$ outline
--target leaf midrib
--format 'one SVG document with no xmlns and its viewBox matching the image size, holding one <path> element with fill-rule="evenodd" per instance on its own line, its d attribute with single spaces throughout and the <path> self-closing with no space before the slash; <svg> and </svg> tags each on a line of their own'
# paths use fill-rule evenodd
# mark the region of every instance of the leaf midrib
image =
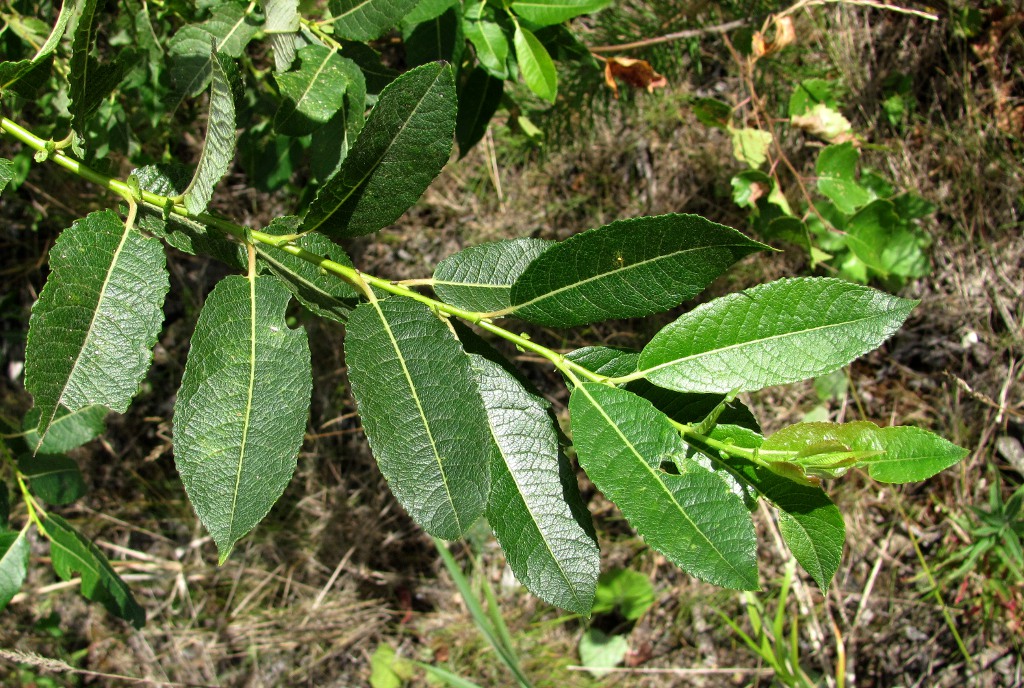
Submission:
<svg viewBox="0 0 1024 688">
<path fill-rule="evenodd" d="M 346 194 L 335 203 L 328 213 L 314 226 L 302 229 L 305 231 L 315 231 L 320 227 L 358 190 L 379 166 L 381 162 L 407 128 L 427 97 L 432 91 L 443 73 L 443 68 L 436 76 L 425 90 L 413 109 L 409 113 L 398 130 L 391 138 L 389 142 L 378 157 L 367 169 L 355 185 L 351 185 Z M 340 168 L 335 175 L 335 179 L 341 172 Z M 323 187 L 324 189 L 328 188 L 329 180 Z M 367 131 L 365 125 L 363 131 Z"/>
<path fill-rule="evenodd" d="M 744 575 L 736 567 L 705 534 L 689 516 L 654 470 L 638 451 L 631 441 L 625 436 L 619 427 L 587 389 L 587 382 L 576 387 L 585 394 L 587 398 L 637 459 L 642 466 L 648 471 L 659 487 L 666 495 L 682 516 L 693 528 L 727 566 L 742 580 L 747 580 L 748 576 Z"/>
<path fill-rule="evenodd" d="M 307 97 L 323 71 L 324 71 L 332 56 L 336 54 L 334 49 L 328 51 L 321 63 L 317 68 L 302 93 L 296 101 L 291 113 L 283 120 L 282 125 L 288 122 L 299 110 L 299 106 Z"/>
<path fill-rule="evenodd" d="M 674 359 L 649 368 L 639 369 L 636 374 L 640 376 L 645 376 L 664 368 L 678 365 L 684 362 L 695 360 L 708 356 L 719 355 L 724 352 L 762 343 L 829 329 L 854 325 L 858 323 L 879 318 L 891 313 L 892 309 L 855 319 L 788 332 L 778 334 L 738 343 Z"/>
<path fill-rule="evenodd" d="M 645 259 L 608 271 L 581 280 L 555 289 L 521 303 L 512 305 L 513 310 L 518 310 L 552 298 L 561 293 L 578 288 L 585 284 L 618 275 L 634 269 L 640 267 L 663 260 L 670 260 L 682 255 L 693 252 L 721 248 L 744 248 L 745 244 L 717 244 L 687 248 Z"/>
<path fill-rule="evenodd" d="M 233 488 L 229 520 L 229 538 L 234 538 L 234 526 L 243 468 L 245 459 L 249 428 L 251 420 L 256 372 L 256 279 L 255 275 L 251 275 L 248 280 L 249 284 L 250 314 L 249 364 L 250 368 L 246 402 L 244 410 L 243 426 L 239 452 L 238 464 L 234 489 Z"/>
</svg>

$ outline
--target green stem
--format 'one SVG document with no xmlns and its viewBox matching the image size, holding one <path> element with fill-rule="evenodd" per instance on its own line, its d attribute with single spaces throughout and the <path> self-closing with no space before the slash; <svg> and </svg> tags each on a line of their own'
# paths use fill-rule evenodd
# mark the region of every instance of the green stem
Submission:
<svg viewBox="0 0 1024 688">
<path fill-rule="evenodd" d="M 422 303 L 440 315 L 457 317 L 471 323 L 547 360 L 573 380 L 578 380 L 577 376 L 594 382 L 607 383 L 609 379 L 567 359 L 561 354 L 494 324 L 485 313 L 465 310 L 427 296 L 404 285 L 365 273 L 306 250 L 292 243 L 293 236 L 284 237 L 248 229 L 224 219 L 205 213 L 192 216 L 177 198 L 171 198 L 142 190 L 141 201 L 158 209 L 169 209 L 171 213 L 195 220 L 245 241 L 255 241 L 293 255 L 345 280 L 359 289 L 367 285 L 385 292 Z M 132 188 L 125 182 L 100 173 L 57 150 L 49 159 L 74 174 L 115 193 L 127 200 L 134 198 Z M 4 117 L 0 120 L 0 130 L 8 133 L 34 150 L 45 150 L 47 142 L 12 120 Z"/>
</svg>

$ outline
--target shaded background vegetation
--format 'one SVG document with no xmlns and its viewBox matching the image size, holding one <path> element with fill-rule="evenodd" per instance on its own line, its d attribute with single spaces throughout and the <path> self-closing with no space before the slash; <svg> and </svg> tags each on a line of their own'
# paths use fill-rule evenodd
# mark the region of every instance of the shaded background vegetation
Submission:
<svg viewBox="0 0 1024 688">
<path fill-rule="evenodd" d="M 789 622 L 798 624 L 803 668 L 823 685 L 834 685 L 839 660 L 857 685 L 1021 685 L 1024 580 L 1001 539 L 983 534 L 980 514 L 999 510 L 991 489 L 1006 499 L 1024 479 L 1024 298 L 1024 164 L 1023 17 L 1011 3 L 949 3 L 936 21 L 844 3 L 798 14 L 798 41 L 761 71 L 760 95 L 782 103 L 796 79 L 817 75 L 839 84 L 853 129 L 867 141 L 862 162 L 937 205 L 922 227 L 931 238 L 932 274 L 906 285 L 901 294 L 923 300 L 906 327 L 884 347 L 852 365 L 844 379 L 767 390 L 748 399 L 767 429 L 812 415 L 922 425 L 972 450 L 968 460 L 925 483 L 894 488 L 854 475 L 830 492 L 847 519 L 848 551 L 829 594 L 800 579 L 787 601 Z M 196 685 L 366 685 L 371 656 L 383 643 L 408 656 L 447 667 L 483 686 L 510 684 L 500 664 L 474 627 L 428 539 L 395 503 L 369 454 L 348 394 L 338 328 L 295 312 L 309 329 L 317 379 L 307 437 L 294 481 L 270 515 L 222 567 L 185 498 L 171 458 L 170 415 L 198 308 L 223 266 L 174 252 L 166 322 L 153 369 L 129 415 L 109 417 L 107 435 L 74 453 L 90 483 L 90 494 L 65 512 L 113 558 L 149 614 L 149 625 L 135 633 L 36 569 L 0 623 L 2 652 L 36 653 L 90 671 Z M 448 170 L 396 227 L 349 246 L 355 264 L 368 271 L 396 278 L 426 277 L 441 258 L 480 241 L 526 236 L 555 239 L 623 217 L 683 211 L 747 230 L 748 214 L 732 202 L 729 178 L 739 170 L 727 137 L 695 120 L 692 98 L 710 95 L 737 105 L 745 96 L 732 56 L 719 36 L 707 35 L 628 52 L 648 59 L 669 78 L 667 88 L 612 97 L 595 74 L 563 69 L 561 101 L 551 110 L 526 113 L 546 133 L 543 146 L 526 138 L 513 115 L 501 114 L 482 144 Z M 770 685 L 757 658 L 717 616 L 718 610 L 748 627 L 740 596 L 690 579 L 642 545 L 613 507 L 583 481 L 608 568 L 628 567 L 644 573 L 655 585 L 656 604 L 635 623 L 612 615 L 594 622 L 628 635 L 630 649 L 623 671 L 601 679 L 574 669 L 582 623 L 532 598 L 511 578 L 485 530 L 456 550 L 495 589 L 527 674 L 539 685 Z M 45 255 L 61 228 L 107 201 L 95 190 L 39 165 L 15 193 L 5 192 L 0 211 L 0 270 L 3 274 L 0 412 L 18 417 L 31 403 L 21 384 L 25 325 L 46 274 Z M 658 35 L 778 8 L 660 2 L 634 5 L 578 23 L 582 38 L 590 46 L 613 44 L 640 31 Z M 259 193 L 238 165 L 214 205 L 241 222 L 259 225 L 290 208 L 300 188 Z M 586 343 L 636 347 L 672 316 L 646 323 L 620 322 L 569 332 L 537 330 L 533 334 L 568 350 Z M 800 250 L 747 259 L 702 298 L 810 269 Z M 117 679 L 49 671 L 0 652 L 0 679 L 7 685 L 115 684 Z M 786 554 L 766 513 L 761 518 L 763 603 L 772 608 Z M 810 175 L 815 149 L 793 146 L 793 162 Z M 545 390 L 560 389 L 545 366 L 525 366 Z M 905 106 L 896 122 L 882 106 L 896 92 Z M 728 674 L 692 672 L 734 666 Z M 6 156 L 17 151 L 0 139 Z"/>
</svg>

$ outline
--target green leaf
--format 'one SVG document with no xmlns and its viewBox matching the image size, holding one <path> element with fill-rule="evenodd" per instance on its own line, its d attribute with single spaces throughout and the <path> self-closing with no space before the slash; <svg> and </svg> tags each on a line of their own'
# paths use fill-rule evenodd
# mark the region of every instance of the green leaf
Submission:
<svg viewBox="0 0 1024 688">
<path fill-rule="evenodd" d="M 465 47 L 465 38 L 462 32 L 461 5 L 448 10 L 440 16 L 416 26 L 404 39 L 405 55 L 408 66 L 413 67 L 437 61 L 443 61 L 455 65 L 461 64 L 461 57 Z"/>
<path fill-rule="evenodd" d="M 330 0 L 329 7 L 333 17 L 332 21 L 335 37 L 356 41 L 370 41 L 379 37 L 389 28 L 396 26 L 400 19 L 416 7 L 418 0 Z"/>
<path fill-rule="evenodd" d="M 299 0 L 262 0 L 265 15 L 264 26 L 264 31 L 269 34 L 293 33 L 299 31 L 301 24 L 301 17 L 299 13 Z"/>
<path fill-rule="evenodd" d="M 511 8 L 517 15 L 538 26 L 544 26 L 561 23 L 574 17 L 595 12 L 609 4 L 610 0 L 517 0 L 511 4 Z"/>
<path fill-rule="evenodd" d="M 728 104 L 718 100 L 710 98 L 698 98 L 692 104 L 693 111 L 699 122 L 707 126 L 724 130 L 729 130 L 732 116 L 732 107 Z"/>
<path fill-rule="evenodd" d="M 600 555 L 596 541 L 577 521 L 567 501 L 575 502 L 579 511 L 585 513 L 571 466 L 560 451 L 557 432 L 546 400 L 536 392 L 528 390 L 499 364 L 474 354 L 471 359 L 497 451 L 491 465 L 491 489 L 486 512 L 488 520 L 514 574 L 537 597 L 564 609 L 589 616 L 600 568 Z"/>
<path fill-rule="evenodd" d="M 802 81 L 794 88 L 788 103 L 788 113 L 789 117 L 805 114 L 817 104 L 823 104 L 832 109 L 838 109 L 838 104 L 833 93 L 834 86 L 832 82 L 822 79 L 815 78 Z"/>
<path fill-rule="evenodd" d="M 103 433 L 105 429 L 104 421 L 109 411 L 105 406 L 91 405 L 72 412 L 62 407 L 58 409 L 43 438 L 39 437 L 37 430 L 41 411 L 37 408 L 30 409 L 23 421 L 24 439 L 29 447 L 37 448 L 39 454 L 61 454 L 86 443 Z"/>
<path fill-rule="evenodd" d="M 518 317 L 545 325 L 567 327 L 613 318 L 640 317 L 669 309 L 696 295 L 737 260 L 751 253 L 768 248 L 732 229 L 695 215 L 674 214 L 622 220 L 576 235 L 546 251 L 529 265 L 511 288 L 512 311 Z"/>
<path fill-rule="evenodd" d="M 360 293 L 352 286 L 335 275 L 327 273 L 318 266 L 281 250 L 257 246 L 260 259 L 289 289 L 300 303 L 313 313 L 338 322 L 345 322 L 360 297 Z M 351 261 L 343 249 L 318 233 L 307 233 L 295 240 L 294 244 L 315 255 L 327 257 L 337 263 L 352 267 Z M 265 231 L 271 234 L 292 234 L 298 229 L 299 217 L 283 217 L 275 219 Z"/>
<path fill-rule="evenodd" d="M 614 612 L 617 608 L 622 617 L 628 621 L 636 621 L 655 603 L 655 591 L 647 575 L 628 569 L 614 569 L 602 573 L 599 579 L 593 610 L 594 615 Z"/>
<path fill-rule="evenodd" d="M 82 133 L 85 122 L 99 107 L 102 102 L 114 91 L 135 61 L 133 50 L 122 48 L 113 62 L 102 64 L 90 54 L 95 41 L 97 12 L 101 3 L 97 0 L 83 0 L 77 9 L 78 19 L 72 43 L 72 52 L 68 70 L 70 104 L 69 108 L 76 131 Z"/>
<path fill-rule="evenodd" d="M 444 166 L 450 154 L 456 118 L 456 96 L 451 66 L 433 63 L 408 71 L 385 88 L 352 149 L 335 176 L 325 182 L 308 210 L 302 227 L 304 231 L 318 230 L 332 238 L 359 236 L 373 232 L 393 222 L 415 202 Z"/>
<path fill-rule="evenodd" d="M 553 61 L 545 48 L 531 31 L 517 24 L 515 28 L 514 43 L 518 65 L 526 84 L 531 91 L 541 98 L 553 103 L 557 94 L 557 76 Z"/>
<path fill-rule="evenodd" d="M 426 306 L 410 300 L 396 298 L 361 304 L 351 315 L 346 329 L 345 348 L 349 378 L 367 438 L 381 470 L 400 503 L 427 532 L 445 539 L 457 539 L 484 511 L 488 495 L 493 446 L 479 439 L 489 434 L 487 416 L 478 393 L 469 360 L 449 328 Z"/>
<path fill-rule="evenodd" d="M 30 544 L 27 537 L 27 528 L 17 532 L 0 532 L 0 612 L 4 609 L 21 587 L 26 576 L 29 562 Z"/>
<path fill-rule="evenodd" d="M 274 117 L 274 128 L 277 133 L 289 136 L 303 136 L 312 132 L 329 121 L 343 105 L 346 90 L 359 68 L 352 61 L 341 57 L 336 51 L 314 44 L 300 49 L 297 54 L 299 62 L 298 68 L 276 76 L 283 100 Z"/>
<path fill-rule="evenodd" d="M 38 50 L 31 60 L 36 63 L 42 58 L 50 54 L 56 49 L 64 35 L 69 21 L 80 5 L 80 0 L 63 0 L 57 19 L 50 34 L 45 42 Z"/>
<path fill-rule="evenodd" d="M 37 454 L 21 457 L 18 462 L 18 469 L 29 480 L 33 492 L 46 502 L 56 505 L 63 505 L 71 503 L 85 494 L 87 490 L 81 471 L 73 460 L 63 455 L 51 455 Z"/>
<path fill-rule="evenodd" d="M 438 17 L 445 13 L 448 9 L 454 6 L 458 0 L 417 0 L 415 7 L 403 16 L 401 22 L 403 27 L 411 27 L 429 21 Z"/>
<path fill-rule="evenodd" d="M 196 215 L 204 212 L 212 196 L 215 187 L 228 171 L 235 153 L 235 110 L 232 80 L 235 76 L 233 66 L 228 58 L 216 53 L 211 61 L 211 86 L 207 132 L 199 162 L 195 174 L 184 195 L 184 203 L 189 213 Z"/>
<path fill-rule="evenodd" d="M 0 158 L 0 195 L 15 176 L 15 170 L 13 162 L 11 160 Z"/>
<path fill-rule="evenodd" d="M 744 163 L 756 169 L 766 162 L 769 148 L 773 140 L 772 133 L 755 128 L 742 128 L 738 129 L 729 127 L 729 132 L 732 140 L 734 157 L 739 161 Z"/>
<path fill-rule="evenodd" d="M 433 277 L 433 287 L 438 297 L 447 303 L 471 311 L 488 312 L 501 310 L 509 307 L 511 286 L 534 259 L 546 250 L 553 246 L 554 242 L 529 238 L 520 238 L 476 245 L 463 250 L 443 260 L 436 266 Z"/>
<path fill-rule="evenodd" d="M 879 346 L 899 328 L 917 302 L 894 297 L 873 289 L 830 278 L 799 278 L 779 280 L 704 303 L 659 331 L 642 352 L 638 369 L 654 384 L 679 391 L 728 392 L 757 390 L 765 387 L 793 382 L 829 373 Z"/>
<path fill-rule="evenodd" d="M 838 210 L 846 214 L 852 214 L 857 208 L 866 204 L 871 200 L 870 193 L 856 182 L 856 168 L 860 153 L 850 142 L 841 144 L 828 146 L 819 153 L 816 165 L 816 171 L 818 176 L 817 187 L 820 192 L 833 201 Z"/>
<path fill-rule="evenodd" d="M 639 357 L 639 352 L 635 351 L 611 347 L 600 346 L 582 347 L 565 355 L 567 359 L 582 366 L 595 373 L 608 377 L 618 377 L 627 375 L 635 371 Z"/>
<path fill-rule="evenodd" d="M 686 447 L 675 427 L 648 402 L 624 390 L 594 383 L 583 383 L 573 389 L 569 406 L 574 442 L 581 465 L 598 488 L 619 507 L 625 517 L 650 546 L 688 573 L 713 584 L 740 589 L 757 589 L 756 544 L 753 523 L 743 502 L 720 476 L 685 457 Z M 680 470 L 678 476 L 661 470 L 662 461 L 674 461 Z"/>
<path fill-rule="evenodd" d="M 144 203 L 140 205 L 137 221 L 139 228 L 161 238 L 171 246 L 190 255 L 205 255 L 213 257 L 238 270 L 246 270 L 247 258 L 245 247 L 233 239 L 223 231 L 175 214 L 165 214 L 163 209 Z M 169 197 L 182 195 L 191 178 L 191 170 L 184 165 L 162 164 L 137 168 L 132 173 L 139 183 L 141 189 Z"/>
<path fill-rule="evenodd" d="M 733 191 L 733 201 L 741 207 L 756 209 L 758 199 L 766 195 L 774 186 L 770 177 L 762 171 L 754 169 L 755 170 L 746 170 L 734 176 L 730 181 Z"/>
<path fill-rule="evenodd" d="M 129 622 L 136 628 L 141 628 L 145 622 L 145 611 L 139 606 L 125 582 L 118 576 L 105 556 L 94 544 L 79 533 L 62 518 L 52 513 L 46 513 L 42 522 L 43 529 L 50 542 L 51 563 L 57 575 L 64 581 L 71 580 L 77 572 L 81 579 L 80 590 L 82 595 L 88 599 L 102 604 L 112 614 Z"/>
<path fill-rule="evenodd" d="M 40 412 L 39 433 L 43 438 L 61 405 L 73 411 L 97 403 L 121 413 L 126 411 L 150 365 L 153 348 L 163 319 L 162 302 L 170 286 L 160 241 L 144 237 L 136 230 L 127 228 L 112 210 L 92 213 L 63 232 L 50 252 L 50 275 L 31 315 L 26 354 L 25 384 Z"/>
<path fill-rule="evenodd" d="M 581 664 L 595 677 L 600 678 L 608 674 L 608 670 L 617 666 L 624 661 L 629 648 L 627 638 L 622 635 L 609 635 L 594 626 L 586 630 L 580 640 L 579 651 Z"/>
<path fill-rule="evenodd" d="M 960 447 L 939 436 L 920 428 L 909 426 L 896 426 L 877 429 L 874 439 L 884 452 L 860 463 L 867 466 L 871 478 L 883 483 L 902 483 L 922 481 L 959 462 L 969 454 L 969 450 Z"/>
<path fill-rule="evenodd" d="M 896 206 L 891 201 L 879 199 L 872 202 L 857 211 L 846 224 L 846 244 L 858 259 L 880 276 L 918 277 L 928 273 L 929 266 L 928 259 L 922 248 L 922 242 L 896 212 Z"/>
<path fill-rule="evenodd" d="M 484 136 L 491 120 L 501 102 L 503 93 L 504 81 L 493 76 L 483 69 L 474 68 L 458 92 L 459 100 L 455 135 L 459 148 L 461 159 Z"/>
<path fill-rule="evenodd" d="M 232 1 L 216 5 L 210 18 L 201 23 L 184 26 L 173 35 L 168 43 L 171 80 L 177 92 L 184 96 L 194 97 L 203 92 L 210 81 L 214 53 L 237 59 L 261 26 L 247 10 L 245 6 Z"/>
<path fill-rule="evenodd" d="M 312 383 L 309 347 L 304 329 L 291 330 L 284 321 L 290 293 L 275 276 L 250 278 L 231 276 L 222 279 L 208 296 L 197 323 L 175 407 L 173 430 L 176 465 L 191 503 L 217 545 L 221 563 L 227 558 L 234 544 L 264 518 L 292 478 L 308 415 Z"/>
<path fill-rule="evenodd" d="M 463 32 L 474 48 L 477 59 L 482 67 L 494 77 L 503 80 L 508 77 L 508 67 L 509 43 L 504 29 L 494 21 L 493 13 L 485 3 L 477 3 L 466 7 L 463 22 Z"/>
</svg>

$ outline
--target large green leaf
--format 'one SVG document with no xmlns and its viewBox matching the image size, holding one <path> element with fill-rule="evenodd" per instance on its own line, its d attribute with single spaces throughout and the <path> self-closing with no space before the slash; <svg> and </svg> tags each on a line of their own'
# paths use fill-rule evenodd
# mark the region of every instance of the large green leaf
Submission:
<svg viewBox="0 0 1024 688">
<path fill-rule="evenodd" d="M 432 63 L 407 72 L 384 89 L 352 149 L 336 174 L 323 184 L 305 216 L 303 231 L 317 230 L 333 238 L 357 236 L 371 233 L 393 222 L 415 202 L 444 166 L 450 154 L 456 118 L 456 96 L 451 66 Z"/>
<path fill-rule="evenodd" d="M 856 182 L 856 167 L 860 154 L 851 142 L 841 144 L 828 146 L 819 153 L 816 165 L 818 191 L 833 201 L 838 209 L 845 214 L 851 214 L 859 207 L 871 201 L 870 193 Z"/>
<path fill-rule="evenodd" d="M 469 359 L 447 325 L 425 305 L 405 299 L 393 298 L 360 305 L 351 315 L 346 329 L 345 350 L 350 382 L 367 437 L 382 472 L 400 503 L 426 531 L 441 538 L 455 539 L 465 532 L 485 510 L 490 482 L 490 464 L 493 459 L 493 445 L 480 439 L 489 435 L 487 416 L 479 395 Z"/>
<path fill-rule="evenodd" d="M 298 49 L 303 45 L 303 39 L 298 33 L 301 26 L 301 17 L 298 11 L 299 7 L 299 0 L 263 0 L 262 4 L 265 12 L 264 29 L 269 38 L 274 54 L 276 72 L 282 72 L 288 69 L 294 60 Z"/>
<path fill-rule="evenodd" d="M 511 297 L 514 315 L 544 325 L 566 327 L 613 318 L 641 317 L 669 309 L 699 293 L 716 277 L 742 257 L 767 247 L 728 227 L 714 223 L 695 215 L 674 214 L 621 220 L 577 235 L 546 251 L 529 265 L 512 287 Z"/>
<path fill-rule="evenodd" d="M 864 461 L 872 478 L 880 482 L 891 483 L 904 483 L 924 480 L 957 463 L 970 454 L 969 450 L 960 447 L 939 436 L 920 428 L 909 426 L 896 426 L 877 429 L 875 441 L 884 449 L 884 454 L 877 455 Z"/>
<path fill-rule="evenodd" d="M 32 58 L 32 62 L 37 62 L 42 58 L 53 52 L 59 44 L 65 33 L 69 20 L 79 7 L 81 0 L 63 0 L 61 6 L 57 19 L 47 39 Z"/>
<path fill-rule="evenodd" d="M 207 131 L 200 159 L 195 174 L 184 195 L 184 203 L 189 212 L 194 215 L 204 212 L 213 194 L 215 187 L 228 171 L 235 153 L 235 108 L 232 82 L 235 78 L 234 67 L 228 58 L 216 53 L 211 61 L 211 88 Z"/>
<path fill-rule="evenodd" d="M 26 576 L 29 562 L 30 544 L 27 537 L 27 528 L 17 532 L 0 532 L 0 610 L 1 612 L 20 589 Z"/>
<path fill-rule="evenodd" d="M 592 13 L 609 4 L 610 0 L 517 0 L 511 4 L 511 8 L 516 14 L 538 26 L 545 26 L 560 23 L 577 16 Z"/>
<path fill-rule="evenodd" d="M 29 480 L 33 492 L 47 503 L 57 505 L 69 504 L 85 494 L 87 490 L 81 471 L 73 460 L 63 455 L 52 455 L 37 454 L 22 456 L 18 462 L 18 470 Z"/>
<path fill-rule="evenodd" d="M 461 64 L 461 57 L 465 47 L 465 37 L 462 30 L 461 4 L 447 10 L 441 15 L 418 25 L 404 37 L 405 55 L 408 66 L 413 67 L 437 61 L 442 61 L 455 65 Z"/>
<path fill-rule="evenodd" d="M 256 247 L 262 262 L 283 281 L 300 303 L 317 315 L 344 323 L 360 296 L 359 292 L 346 282 L 304 259 L 274 248 Z M 343 249 L 325 237 L 314 232 L 303 235 L 293 243 L 314 255 L 326 257 L 337 263 L 352 267 L 351 261 Z M 283 217 L 275 219 L 265 231 L 271 234 L 293 234 L 297 229 L 299 217 Z"/>
<path fill-rule="evenodd" d="M 505 309 L 510 306 L 511 286 L 534 259 L 546 250 L 554 246 L 553 242 L 529 238 L 521 238 L 482 244 L 465 249 L 441 261 L 435 268 L 433 286 L 437 296 L 447 303 L 472 311 L 487 312 Z"/>
<path fill-rule="evenodd" d="M 741 589 L 757 589 L 756 542 L 752 520 L 742 499 L 730 490 L 727 481 L 685 456 L 686 447 L 674 425 L 648 402 L 625 390 L 594 383 L 583 383 L 573 389 L 569 406 L 574 442 L 581 465 L 597 487 L 618 506 L 626 518 L 651 546 L 690 574 L 714 584 Z M 662 462 L 674 462 L 680 474 L 670 474 L 661 468 Z"/>
<path fill-rule="evenodd" d="M 145 622 L 145 611 L 139 606 L 125 582 L 118 576 L 105 556 L 94 544 L 79 533 L 62 518 L 52 513 L 46 513 L 42 522 L 42 526 L 50 542 L 51 563 L 58 576 L 66 582 L 79 573 L 81 594 L 88 599 L 102 604 L 111 613 L 129 622 L 136 628 L 141 628 Z"/>
<path fill-rule="evenodd" d="M 69 108 L 76 130 L 81 132 L 86 119 L 93 114 L 105 98 L 113 92 L 134 63 L 133 51 L 129 49 L 121 49 L 113 62 L 101 64 L 91 53 L 96 35 L 96 22 L 98 9 L 101 4 L 98 0 L 83 0 L 78 10 L 78 18 L 72 43 L 72 52 L 68 71 L 70 104 Z"/>
<path fill-rule="evenodd" d="M 459 104 L 455 134 L 461 158 L 484 136 L 491 120 L 501 102 L 503 94 L 504 81 L 493 76 L 483 69 L 476 67 L 458 90 Z"/>
<path fill-rule="evenodd" d="M 329 121 L 343 105 L 347 88 L 358 68 L 352 61 L 341 57 L 336 51 L 314 44 L 298 50 L 298 68 L 276 76 L 283 100 L 274 118 L 274 128 L 277 133 L 292 136 L 303 136 L 312 132 Z"/>
<path fill-rule="evenodd" d="M 290 481 L 304 434 L 312 386 L 310 355 L 305 330 L 291 330 L 284 321 L 290 294 L 277 278 L 230 276 L 221 280 L 208 296 L 197 323 L 175 407 L 173 427 L 175 462 L 190 501 L 217 545 L 222 563 L 227 558 L 235 542 L 249 532 L 269 511 Z"/>
<path fill-rule="evenodd" d="M 681 391 L 719 392 L 750 391 L 818 376 L 838 369 L 880 345 L 899 328 L 917 302 L 895 297 L 873 289 L 830 278 L 797 278 L 779 280 L 711 301 L 692 310 L 658 332 L 641 353 L 639 368 L 653 384 Z"/>
<path fill-rule="evenodd" d="M 96 403 L 124 413 L 151 363 L 152 352 L 163 318 L 162 305 L 169 283 L 161 243 L 125 226 L 112 210 L 91 213 L 61 234 L 50 253 L 50 275 L 31 315 L 26 354 L 25 388 L 32 394 L 40 415 L 38 431 L 43 438 L 61 405 L 73 411 Z"/>
<path fill-rule="evenodd" d="M 378 38 L 386 30 L 398 24 L 400 20 L 416 6 L 419 0 L 331 0 L 329 6 L 333 17 L 332 22 L 334 33 L 339 38 L 357 41 L 368 41 Z"/>
<path fill-rule="evenodd" d="M 541 98 L 553 103 L 557 94 L 557 74 L 552 60 L 546 49 L 531 31 L 517 24 L 513 39 L 517 61 L 524 80 L 529 89 Z"/>
<path fill-rule="evenodd" d="M 473 355 L 471 359 L 497 450 L 491 466 L 491 489 L 486 512 L 488 520 L 514 574 L 533 594 L 554 605 L 588 616 L 593 602 L 600 565 L 598 545 L 575 518 L 567 502 L 572 500 L 582 507 L 574 473 L 559 448 L 558 436 L 548 409 L 549 403 L 540 395 L 527 389 L 503 367 L 481 356 Z"/>
<path fill-rule="evenodd" d="M 168 43 L 171 79 L 177 92 L 184 96 L 196 96 L 204 91 L 211 78 L 213 55 L 220 54 L 230 58 L 240 58 L 248 43 L 260 28 L 260 24 L 244 5 L 231 1 L 216 5 L 209 19 L 201 23 L 184 26 L 174 34 Z"/>
<path fill-rule="evenodd" d="M 62 407 L 58 409 L 43 438 L 40 438 L 38 432 L 40 413 L 37 407 L 27 413 L 23 421 L 24 438 L 28 446 L 35 448 L 41 454 L 61 454 L 86 443 L 103 433 L 105 427 L 104 420 L 109 411 L 105 406 L 91 405 L 71 412 Z"/>
</svg>

